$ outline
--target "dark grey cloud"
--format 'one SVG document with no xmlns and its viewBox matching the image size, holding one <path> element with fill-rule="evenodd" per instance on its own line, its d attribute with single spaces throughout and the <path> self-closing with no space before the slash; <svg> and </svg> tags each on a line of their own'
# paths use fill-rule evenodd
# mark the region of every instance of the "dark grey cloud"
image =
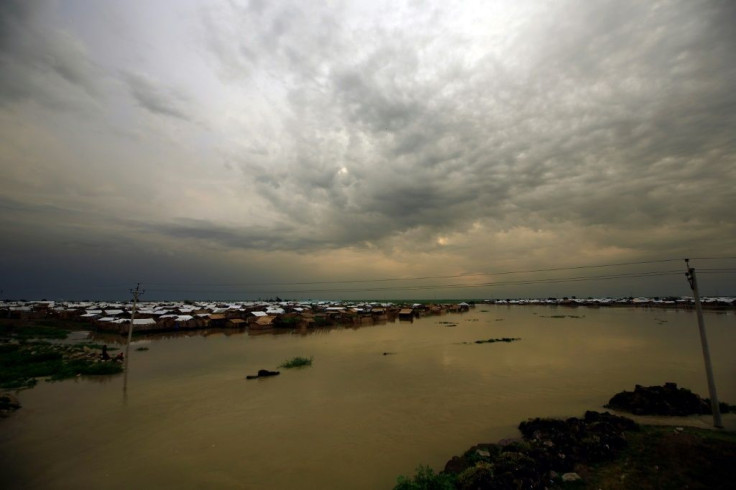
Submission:
<svg viewBox="0 0 736 490">
<path fill-rule="evenodd" d="M 31 99 L 54 108 L 70 109 L 88 103 L 99 95 L 100 70 L 89 57 L 83 44 L 70 33 L 45 27 L 40 18 L 46 7 L 43 3 L 10 0 L 0 5 L 0 101 L 7 103 L 19 100 Z"/>
<path fill-rule="evenodd" d="M 539 267 L 584 255 L 589 261 L 686 253 L 699 249 L 734 251 L 736 123 L 735 7 L 729 2 L 664 1 L 530 2 L 464 4 L 395 2 L 354 3 L 251 2 L 139 4 L 137 9 L 109 8 L 116 34 L 94 25 L 95 7 L 88 14 L 51 3 L 5 2 L 0 9 L 0 127 L 13 130 L 3 138 L 0 175 L 13 185 L 0 198 L 7 224 L 19 233 L 47 225 L 59 249 L 105 250 L 106 244 L 129 240 L 135 251 L 175 249 L 188 259 L 202 255 L 222 264 L 236 256 L 250 267 L 258 260 L 278 256 L 273 270 L 325 267 L 327 255 L 420 273 L 437 264 L 452 270 L 467 270 L 490 260 L 535 262 Z"/>
<path fill-rule="evenodd" d="M 628 2 L 572 3 L 539 13 L 504 54 L 487 55 L 471 66 L 464 62 L 461 38 L 440 39 L 452 48 L 450 57 L 434 59 L 422 43 L 440 31 L 425 33 L 375 31 L 354 58 L 330 60 L 324 96 L 310 97 L 303 94 L 314 89 L 307 73 L 295 68 L 288 74 L 300 82 L 290 88 L 294 113 L 313 118 L 320 129 L 338 125 L 350 140 L 367 142 L 361 148 L 323 143 L 334 136 L 305 126 L 303 118 L 292 125 L 293 162 L 272 183 L 254 189 L 286 215 L 309 220 L 323 227 L 325 245 L 335 240 L 377 241 L 411 228 L 447 229 L 449 222 L 462 229 L 478 219 L 492 219 L 500 228 L 536 224 L 541 220 L 571 221 L 580 225 L 649 226 L 667 222 L 731 220 L 723 211 L 734 204 L 734 194 L 718 182 L 733 179 L 734 111 L 734 66 L 725 54 L 734 48 L 734 39 L 723 29 L 723 18 L 732 15 L 732 8 L 718 2 L 696 7 L 686 3 L 641 4 Z M 276 44 L 283 42 L 284 31 L 266 32 L 262 35 Z M 344 233 L 328 233 L 334 222 L 349 230 Z M 506 58 L 524 57 L 516 67 Z M 344 165 L 349 177 L 337 178 Z M 706 188 L 710 196 L 696 198 Z M 315 148 L 329 163 L 314 155 Z M 381 223 L 367 228 L 366 222 Z"/>
<path fill-rule="evenodd" d="M 280 224 L 269 226 L 234 227 L 217 224 L 210 221 L 193 219 L 179 219 L 174 222 L 156 225 L 141 223 L 137 224 L 139 229 L 148 233 L 160 234 L 177 239 L 195 240 L 203 243 L 207 243 L 214 248 L 235 249 L 266 250 L 276 251 L 281 250 L 291 250 L 295 248 L 304 248 L 308 246 L 308 241 L 297 233 L 293 226 Z"/>
<path fill-rule="evenodd" d="M 171 87 L 167 87 L 141 74 L 131 72 L 124 74 L 124 79 L 129 87 L 131 95 L 138 104 L 145 109 L 153 113 L 185 120 L 190 119 L 184 107 L 188 99 L 179 92 L 179 91 Z"/>
</svg>

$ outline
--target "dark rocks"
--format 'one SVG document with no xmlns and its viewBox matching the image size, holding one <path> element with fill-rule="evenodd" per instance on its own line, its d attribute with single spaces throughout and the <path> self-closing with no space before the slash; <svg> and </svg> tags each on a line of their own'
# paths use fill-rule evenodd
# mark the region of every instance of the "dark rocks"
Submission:
<svg viewBox="0 0 736 490">
<path fill-rule="evenodd" d="M 606 407 L 616 410 L 628 412 L 637 415 L 650 415 L 683 416 L 699 414 L 712 414 L 710 400 L 704 399 L 685 388 L 678 388 L 676 383 L 665 383 L 665 386 L 656 386 L 644 387 L 636 384 L 634 392 L 623 391 L 612 397 Z M 724 413 L 731 411 L 734 407 L 725 403 L 719 403 L 720 411 Z"/>
<path fill-rule="evenodd" d="M 281 373 L 278 371 L 271 371 L 263 369 L 260 369 L 257 375 L 250 375 L 246 376 L 246 379 L 254 379 L 273 376 L 279 375 Z"/>
<path fill-rule="evenodd" d="M 15 396 L 9 393 L 2 393 L 0 396 L 0 417 L 6 417 L 16 410 L 20 408 L 21 404 Z"/>
<path fill-rule="evenodd" d="M 587 412 L 583 418 L 570 418 L 566 420 L 536 418 L 521 423 L 519 427 L 524 439 L 506 444 L 481 444 L 472 447 L 461 456 L 452 458 L 445 466 L 444 472 L 456 475 L 456 487 L 462 489 L 547 488 L 551 479 L 560 480 L 559 474 L 572 474 L 576 465 L 594 463 L 612 459 L 618 451 L 627 445 L 625 431 L 638 429 L 638 425 L 629 419 L 607 413 Z"/>
</svg>

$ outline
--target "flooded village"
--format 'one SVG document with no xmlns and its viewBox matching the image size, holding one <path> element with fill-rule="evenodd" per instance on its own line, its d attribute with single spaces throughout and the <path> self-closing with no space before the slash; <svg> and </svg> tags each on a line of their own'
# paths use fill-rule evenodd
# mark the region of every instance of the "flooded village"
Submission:
<svg viewBox="0 0 736 490">
<path fill-rule="evenodd" d="M 97 483 L 110 488 L 173 486 L 180 488 L 398 488 L 419 464 L 443 472 L 437 478 L 485 477 L 486 462 L 502 469 L 519 445 L 498 447 L 492 442 L 518 436 L 519 422 L 537 417 L 564 418 L 589 431 L 610 421 L 591 419 L 614 394 L 641 386 L 656 386 L 672 382 L 704 398 L 706 390 L 691 298 L 560 298 L 438 302 L 220 301 L 149 301 L 134 303 L 125 301 L 0 301 L 0 321 L 6 337 L 0 414 L 7 436 L 0 441 L 2 488 L 86 488 Z M 721 401 L 736 401 L 733 383 L 736 297 L 703 297 Z M 562 475 L 576 472 L 573 463 L 561 464 L 553 452 L 548 459 L 523 459 L 549 483 L 549 468 Z M 708 415 L 695 415 L 686 421 L 702 434 L 710 423 Z M 137 335 L 129 351 L 123 347 L 131 320 Z M 736 415 L 724 412 L 723 422 L 729 432 L 736 426 Z M 105 343 L 111 359 L 124 354 L 131 365 L 103 359 Z M 549 435 L 557 448 L 567 431 Z M 303 366 L 286 367 L 297 358 L 310 361 Z M 574 446 L 565 446 L 571 455 L 581 454 Z M 712 472 L 714 481 L 729 481 Z"/>
<path fill-rule="evenodd" d="M 462 302 L 419 302 L 405 303 L 383 302 L 297 301 L 270 300 L 266 301 L 217 302 L 193 301 L 171 302 L 139 302 L 134 310 L 133 302 L 0 301 L 0 318 L 12 318 L 22 320 L 55 319 L 88 324 L 90 330 L 101 332 L 127 334 L 132 319 L 134 333 L 147 333 L 215 329 L 247 329 L 250 333 L 292 329 L 306 330 L 319 327 L 372 325 L 400 320 L 409 321 L 426 316 L 465 312 L 477 306 L 489 305 L 567 307 L 634 307 L 692 309 L 694 305 L 692 297 L 648 298 L 644 297 L 608 298 L 564 298 L 537 299 L 493 299 Z M 707 297 L 702 299 L 703 307 L 710 309 L 736 309 L 736 297 Z"/>
</svg>

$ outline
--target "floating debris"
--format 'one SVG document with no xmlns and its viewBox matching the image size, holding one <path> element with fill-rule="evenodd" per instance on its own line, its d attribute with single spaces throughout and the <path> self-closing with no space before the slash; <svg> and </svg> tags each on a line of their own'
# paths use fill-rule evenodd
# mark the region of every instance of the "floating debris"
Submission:
<svg viewBox="0 0 736 490">
<path fill-rule="evenodd" d="M 562 319 L 567 318 L 578 319 L 585 318 L 585 315 L 579 316 L 581 315 L 551 315 L 549 316 L 542 315 L 538 316 L 541 318 L 545 318 Z"/>
<path fill-rule="evenodd" d="M 281 373 L 278 371 L 271 371 L 263 369 L 259 370 L 257 375 L 250 375 L 246 376 L 246 379 L 254 379 L 279 375 Z"/>
<path fill-rule="evenodd" d="M 463 344 L 481 344 L 488 343 L 505 342 L 507 343 L 521 340 L 521 338 L 509 338 L 503 337 L 505 338 L 494 338 L 483 340 L 477 340 L 473 342 L 463 342 Z"/>
</svg>

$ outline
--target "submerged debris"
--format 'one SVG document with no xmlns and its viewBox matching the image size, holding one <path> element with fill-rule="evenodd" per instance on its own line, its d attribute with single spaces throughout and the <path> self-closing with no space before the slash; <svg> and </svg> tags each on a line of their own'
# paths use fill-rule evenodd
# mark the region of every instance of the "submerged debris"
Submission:
<svg viewBox="0 0 736 490">
<path fill-rule="evenodd" d="M 547 316 L 543 315 L 539 315 L 540 318 L 544 318 L 561 319 L 567 318 L 578 319 L 585 318 L 585 315 L 580 316 L 578 315 L 551 315 Z"/>
<path fill-rule="evenodd" d="M 257 375 L 248 375 L 247 374 L 246 379 L 255 379 L 265 377 L 269 377 L 278 375 L 281 373 L 278 371 L 271 371 L 263 369 L 262 369 L 260 370 L 259 370 Z"/>
<path fill-rule="evenodd" d="M 505 343 L 513 342 L 521 340 L 521 338 L 509 338 L 505 337 L 503 338 L 492 338 L 484 340 L 477 340 L 473 342 L 463 342 L 463 344 L 482 344 L 486 343 L 507 342 Z"/>
<path fill-rule="evenodd" d="M 456 327 L 458 324 L 454 322 L 448 321 L 440 321 L 436 323 L 447 327 Z"/>
</svg>

